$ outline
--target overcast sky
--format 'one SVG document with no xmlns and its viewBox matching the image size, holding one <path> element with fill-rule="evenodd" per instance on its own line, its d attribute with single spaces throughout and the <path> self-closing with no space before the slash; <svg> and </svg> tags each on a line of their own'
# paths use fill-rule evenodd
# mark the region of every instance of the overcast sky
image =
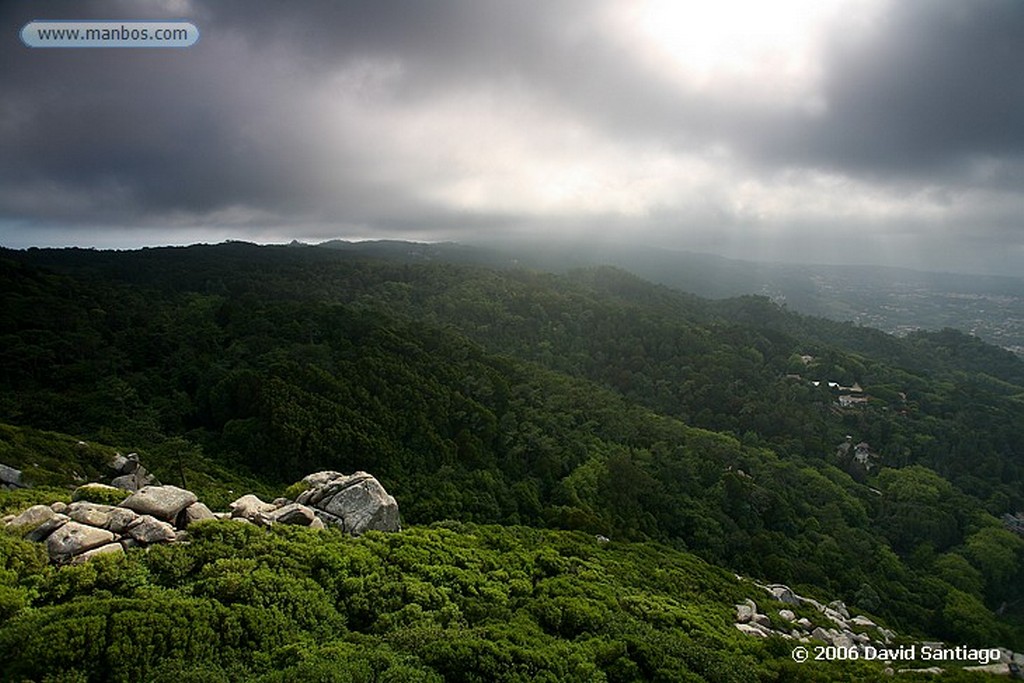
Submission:
<svg viewBox="0 0 1024 683">
<path fill-rule="evenodd" d="M 0 11 L 0 244 L 118 247 L 242 239 L 264 242 L 358 238 L 477 241 L 483 238 L 567 238 L 639 243 L 742 257 L 806 262 L 887 264 L 971 272 L 1024 273 L 1024 3 L 1020 0 L 662 0 L 623 2 L 551 0 L 360 2 L 229 0 L 3 0 Z M 201 29 L 200 43 L 185 49 L 29 49 L 18 34 L 29 19 L 77 19 L 187 19 Z"/>
</svg>

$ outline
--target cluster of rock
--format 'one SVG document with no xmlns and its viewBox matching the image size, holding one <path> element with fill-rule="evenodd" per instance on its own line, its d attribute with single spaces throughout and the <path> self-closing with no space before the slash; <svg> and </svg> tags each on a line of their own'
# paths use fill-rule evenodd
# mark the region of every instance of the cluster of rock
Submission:
<svg viewBox="0 0 1024 683">
<path fill-rule="evenodd" d="M 159 480 L 141 464 L 137 453 L 130 453 L 126 455 L 118 453 L 107 463 L 110 469 L 109 479 L 110 485 L 123 490 L 134 492 L 146 486 L 160 485 Z M 11 490 L 19 488 L 30 488 L 29 483 L 24 480 L 22 471 L 4 464 L 0 464 L 0 489 Z M 78 482 L 86 480 L 75 472 L 75 478 Z M 85 442 L 79 442 L 79 447 L 86 447 Z"/>
<path fill-rule="evenodd" d="M 311 474 L 301 481 L 305 488 L 294 501 L 282 497 L 268 503 L 249 493 L 231 503 L 229 512 L 213 512 L 190 491 L 174 486 L 147 485 L 140 488 L 115 505 L 79 500 L 71 503 L 55 502 L 50 505 L 35 505 L 19 514 L 3 517 L 4 526 L 33 541 L 45 543 L 51 560 L 57 563 L 82 562 L 100 554 L 121 553 L 130 548 L 180 541 L 187 537 L 187 528 L 197 521 L 227 519 L 264 526 L 287 524 L 321 528 L 332 526 L 356 536 L 370 530 L 393 531 L 400 530 L 398 505 L 374 477 L 364 472 L 347 475 L 330 471 Z M 121 491 L 115 487 L 92 483 L 79 488 L 75 494 L 115 496 Z"/>
<path fill-rule="evenodd" d="M 398 531 L 400 527 L 398 506 L 396 501 L 372 475 L 362 471 L 347 475 L 332 471 L 323 471 L 306 476 L 302 481 L 308 488 L 296 497 L 295 505 L 311 507 L 317 517 L 327 524 L 335 526 L 351 534 L 358 535 L 370 530 L 389 531 Z"/>
<path fill-rule="evenodd" d="M 118 474 L 111 479 L 110 486 L 134 492 L 148 486 L 159 486 L 160 484 L 156 477 L 140 464 L 138 453 L 130 453 L 126 456 L 117 453 L 113 459 L 108 463 L 110 468 Z"/>
<path fill-rule="evenodd" d="M 751 598 L 736 606 L 736 628 L 750 635 L 764 637 L 775 636 L 807 642 L 814 639 L 843 648 L 872 646 L 883 647 L 890 644 L 897 635 L 893 632 L 877 625 L 870 619 L 863 616 L 851 617 L 845 604 L 838 600 L 825 605 L 813 599 L 797 595 L 787 586 L 780 584 L 758 585 L 771 595 L 773 599 L 794 607 L 805 605 L 813 607 L 821 616 L 816 623 L 807 617 L 798 618 L 792 610 L 785 608 L 778 610 L 778 618 L 787 625 L 785 629 L 773 628 L 771 618 L 766 614 L 759 613 L 756 603 Z"/>
<path fill-rule="evenodd" d="M 863 656 L 872 648 L 877 652 L 893 648 L 896 640 L 905 645 L 910 639 L 901 638 L 894 632 L 878 625 L 871 619 L 862 615 L 852 616 L 844 603 L 838 600 L 825 604 L 811 598 L 798 595 L 785 585 L 754 583 L 769 594 L 772 599 L 792 607 L 809 606 L 817 613 L 814 620 L 798 616 L 789 607 L 778 609 L 776 620 L 758 610 L 758 605 L 750 598 L 735 606 L 735 627 L 745 634 L 765 638 L 774 636 L 809 644 L 816 641 L 849 651 L 856 650 Z M 1024 664 L 1024 655 L 1000 647 L 1001 661 L 989 667 L 965 667 L 997 673 L 1008 674 L 1011 666 Z M 944 648 L 942 643 L 919 643 L 934 649 Z M 940 668 L 935 671 L 924 669 L 912 669 L 917 672 L 942 673 Z"/>
<path fill-rule="evenodd" d="M 300 481 L 305 489 L 292 500 L 280 498 L 268 503 L 251 494 L 241 497 L 230 505 L 231 511 L 227 516 L 259 525 L 290 524 L 322 528 L 332 526 L 353 535 L 360 535 L 368 531 L 400 531 L 398 503 L 372 475 L 361 471 L 351 475 L 330 471 L 322 471 L 307 476 Z"/>
<path fill-rule="evenodd" d="M 18 531 L 31 541 L 45 542 L 50 559 L 57 563 L 80 562 L 101 554 L 114 553 L 121 554 L 128 548 L 182 540 L 184 527 L 193 521 L 213 518 L 213 514 L 192 492 L 173 486 L 149 486 L 131 494 L 116 506 L 81 500 L 67 504 L 59 501 L 48 505 L 35 505 L 6 521 L 5 527 Z M 89 484 L 90 489 L 117 490 L 101 484 Z"/>
</svg>

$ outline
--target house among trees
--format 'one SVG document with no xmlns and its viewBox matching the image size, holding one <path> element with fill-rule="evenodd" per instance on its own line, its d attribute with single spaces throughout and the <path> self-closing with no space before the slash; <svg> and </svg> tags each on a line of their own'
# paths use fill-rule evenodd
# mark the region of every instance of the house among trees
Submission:
<svg viewBox="0 0 1024 683">
<path fill-rule="evenodd" d="M 866 468 L 870 468 L 870 457 L 872 456 L 869 445 L 865 442 L 859 442 L 854 448 L 854 461 Z"/>
<path fill-rule="evenodd" d="M 840 395 L 837 400 L 841 408 L 848 408 L 860 405 L 864 405 L 868 403 L 869 397 L 865 395 Z"/>
<path fill-rule="evenodd" d="M 867 404 L 870 397 L 863 393 L 863 389 L 856 380 L 851 386 L 844 386 L 837 382 L 831 381 L 826 382 L 829 389 L 839 393 L 837 400 L 839 407 L 846 408 Z M 819 380 L 811 380 L 811 385 L 815 387 L 821 386 L 822 382 Z"/>
<path fill-rule="evenodd" d="M 837 456 L 841 462 L 844 461 L 858 465 L 868 472 L 877 464 L 871 461 L 878 458 L 878 455 L 872 451 L 868 443 L 863 441 L 853 445 L 853 436 L 847 435 L 846 440 L 837 446 Z"/>
</svg>

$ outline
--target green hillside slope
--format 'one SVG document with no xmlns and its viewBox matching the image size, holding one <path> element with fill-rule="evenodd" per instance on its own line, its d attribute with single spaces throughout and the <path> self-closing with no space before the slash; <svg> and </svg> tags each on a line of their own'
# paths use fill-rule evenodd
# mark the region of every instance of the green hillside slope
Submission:
<svg viewBox="0 0 1024 683">
<path fill-rule="evenodd" d="M 314 469 L 371 470 L 399 500 L 406 523 L 423 525 L 446 520 L 578 531 L 609 536 L 627 554 L 635 542 L 658 541 L 739 573 L 794 585 L 807 594 L 838 597 L 912 634 L 986 646 L 1024 647 L 1021 623 L 1024 541 L 1003 529 L 996 515 L 1021 509 L 1024 498 L 1024 381 L 1020 362 L 952 333 L 899 340 L 870 330 L 793 315 L 759 299 L 706 302 L 607 268 L 561 276 L 460 265 L 367 259 L 328 250 L 228 245 L 133 252 L 34 251 L 0 253 L 0 292 L 6 314 L 0 321 L 0 421 L 137 449 L 168 482 L 185 473 L 220 503 L 231 490 L 278 490 Z M 828 382 L 862 386 L 868 403 L 843 409 Z M 840 448 L 848 436 L 870 444 L 869 469 Z"/>
</svg>

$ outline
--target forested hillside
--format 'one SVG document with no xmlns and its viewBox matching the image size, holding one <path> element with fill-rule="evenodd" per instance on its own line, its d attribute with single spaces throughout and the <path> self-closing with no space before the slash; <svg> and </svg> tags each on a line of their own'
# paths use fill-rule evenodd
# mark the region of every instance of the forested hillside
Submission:
<svg viewBox="0 0 1024 683">
<path fill-rule="evenodd" d="M 1024 362 L 953 330 L 898 339 L 869 329 L 795 315 L 753 296 L 714 303 L 648 283 L 615 268 L 588 269 L 559 276 L 523 270 L 364 257 L 323 248 L 226 245 L 132 251 L 37 250 L 0 252 L 0 421 L 140 450 L 168 482 L 184 475 L 204 484 L 215 498 L 244 483 L 278 490 L 315 469 L 372 471 L 398 500 L 406 524 L 423 525 L 449 520 L 588 532 L 623 542 L 621 553 L 650 552 L 626 542 L 659 541 L 736 572 L 840 598 L 906 632 L 979 645 L 1024 648 L 1024 540 L 1004 529 L 997 516 L 1024 509 Z M 10 447 L 0 455 L 33 475 L 32 450 Z M 861 400 L 844 407 L 838 401 L 844 392 Z M 37 478 L 53 470 L 39 462 Z"/>
</svg>

